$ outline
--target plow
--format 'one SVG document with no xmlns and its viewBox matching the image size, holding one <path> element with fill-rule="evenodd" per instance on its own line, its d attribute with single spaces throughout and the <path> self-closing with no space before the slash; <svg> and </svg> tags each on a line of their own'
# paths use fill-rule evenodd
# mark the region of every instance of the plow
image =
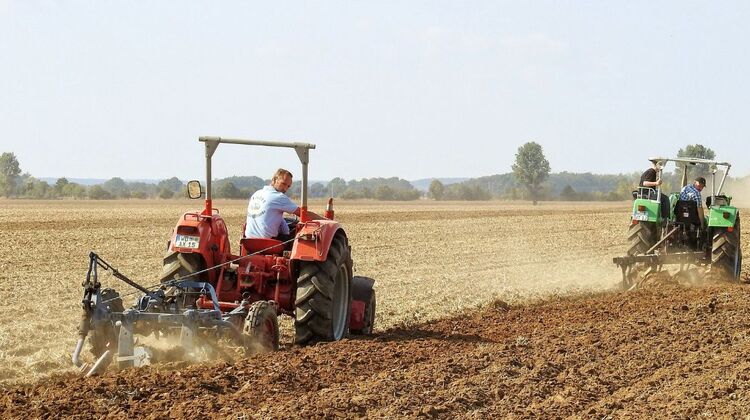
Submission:
<svg viewBox="0 0 750 420">
<path fill-rule="evenodd" d="M 681 170 L 681 186 L 686 187 L 690 168 L 697 165 L 709 169 L 711 177 L 711 191 L 705 200 L 707 212 L 703 218 L 702 203 L 694 200 L 683 200 L 678 192 L 671 193 L 666 201 L 662 199 L 661 184 L 657 188 L 641 187 L 633 192 L 634 200 L 628 236 L 629 247 L 627 255 L 613 258 L 613 262 L 619 266 L 622 272 L 622 289 L 632 290 L 658 279 L 677 282 L 698 282 L 708 278 L 720 280 L 740 281 L 742 262 L 740 215 L 739 210 L 731 205 L 732 197 L 722 192 L 731 164 L 713 160 L 693 158 L 652 158 L 659 180 L 666 164 L 673 161 Z M 669 205 L 669 212 L 663 212 L 661 205 Z M 721 178 L 717 188 L 717 172 L 721 172 Z M 668 213 L 667 218 L 661 215 Z"/>
<path fill-rule="evenodd" d="M 373 331 L 376 302 L 373 279 L 353 275 L 351 249 L 344 227 L 334 220 L 333 202 L 330 198 L 323 218 L 314 221 L 307 212 L 307 185 L 309 153 L 315 144 L 201 137 L 206 156 L 206 185 L 204 191 L 199 181 L 188 181 L 188 196 L 193 199 L 205 197 L 204 210 L 184 213 L 179 219 L 169 240 L 159 283 L 154 287 L 145 286 L 122 273 L 94 252 L 90 252 L 88 271 L 83 284 L 82 314 L 77 343 L 72 355 L 73 363 L 87 375 L 98 374 L 113 364 L 120 369 L 146 365 L 159 360 L 158 350 L 141 344 L 141 337 L 174 344 L 181 359 L 198 360 L 209 354 L 223 351 L 216 343 L 228 343 L 245 355 L 278 350 L 280 338 L 278 316 L 288 316 L 294 319 L 294 342 L 299 345 L 339 340 L 348 335 L 368 335 Z M 293 148 L 302 163 L 301 203 L 299 219 L 286 219 L 292 239 L 256 238 L 240 238 L 238 254 L 232 253 L 227 226 L 218 209 L 213 207 L 211 188 L 211 159 L 220 144 Z M 103 288 L 99 278 L 100 271 L 107 271 L 140 294 L 131 307 L 125 308 L 122 294 L 111 288 Z M 81 356 L 87 338 L 95 360 L 92 364 L 84 363 Z"/>
</svg>

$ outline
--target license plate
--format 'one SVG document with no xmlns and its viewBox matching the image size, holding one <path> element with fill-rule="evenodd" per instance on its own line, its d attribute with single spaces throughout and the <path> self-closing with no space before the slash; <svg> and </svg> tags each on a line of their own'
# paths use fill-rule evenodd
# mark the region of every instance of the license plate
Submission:
<svg viewBox="0 0 750 420">
<path fill-rule="evenodd" d="M 633 218 L 634 220 L 643 221 L 648 221 L 649 217 L 647 212 L 635 212 Z"/>
<path fill-rule="evenodd" d="M 196 236 L 192 236 L 176 234 L 174 247 L 185 248 L 198 248 L 200 241 L 200 237 Z"/>
</svg>

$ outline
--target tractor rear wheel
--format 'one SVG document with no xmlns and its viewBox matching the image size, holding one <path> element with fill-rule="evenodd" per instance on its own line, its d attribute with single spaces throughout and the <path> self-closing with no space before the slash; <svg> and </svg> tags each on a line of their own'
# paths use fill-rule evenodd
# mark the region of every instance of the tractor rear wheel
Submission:
<svg viewBox="0 0 750 420">
<path fill-rule="evenodd" d="M 275 307 L 270 304 L 266 301 L 259 301 L 252 304 L 250 307 L 244 323 L 243 332 L 246 342 L 246 348 L 252 353 L 264 353 L 278 350 L 279 346 L 279 330 L 277 313 Z"/>
<path fill-rule="evenodd" d="M 317 341 L 337 341 L 344 337 L 347 332 L 350 314 L 351 302 L 352 263 L 349 246 L 346 237 L 342 235 L 337 235 L 332 242 L 327 259 L 321 262 L 302 262 L 297 280 L 297 291 L 295 305 L 295 343 L 304 344 Z"/>
<path fill-rule="evenodd" d="M 740 237 L 741 229 L 739 216 L 738 215 L 734 227 L 731 231 L 726 228 L 718 228 L 714 231 L 712 241 L 712 250 L 711 271 L 717 270 L 716 274 L 723 275 L 729 278 L 733 281 L 738 281 L 740 277 L 742 266 L 742 258 Z"/>
<path fill-rule="evenodd" d="M 182 253 L 169 250 L 163 260 L 163 266 L 160 278 L 161 283 L 167 282 L 176 278 L 181 278 L 202 270 L 203 266 L 202 259 L 200 254 L 190 253 Z M 193 278 L 192 281 L 201 281 L 197 278 Z"/>
<path fill-rule="evenodd" d="M 657 231 L 655 223 L 647 222 L 639 222 L 635 224 L 631 224 L 628 233 L 629 248 L 627 254 L 633 256 L 643 254 L 651 248 L 657 241 Z"/>
<path fill-rule="evenodd" d="M 658 239 L 656 223 L 648 222 L 639 222 L 630 226 L 628 233 L 628 239 L 629 247 L 626 255 L 632 256 L 644 254 L 656 243 Z M 631 290 L 637 287 L 644 280 L 646 275 L 650 272 L 649 267 L 642 263 L 635 263 L 626 270 L 621 286 L 623 290 Z"/>
<path fill-rule="evenodd" d="M 89 332 L 89 341 L 91 348 L 91 352 L 97 360 L 107 349 L 109 344 L 114 343 L 118 340 L 119 329 L 111 322 L 100 324 L 99 328 L 92 328 Z M 98 305 L 102 305 L 110 312 L 124 312 L 124 307 L 122 301 L 118 292 L 112 289 L 104 289 L 100 291 L 101 301 Z"/>
</svg>

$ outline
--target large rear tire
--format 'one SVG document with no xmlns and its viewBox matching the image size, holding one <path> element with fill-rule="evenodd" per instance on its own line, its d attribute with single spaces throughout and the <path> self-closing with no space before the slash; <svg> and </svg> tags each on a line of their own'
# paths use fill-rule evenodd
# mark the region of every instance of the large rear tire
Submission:
<svg viewBox="0 0 750 420">
<path fill-rule="evenodd" d="M 629 249 L 627 254 L 633 256 L 643 254 L 651 248 L 657 241 L 657 227 L 655 223 L 649 222 L 639 222 L 631 225 L 628 232 Z"/>
<path fill-rule="evenodd" d="M 244 325 L 243 332 L 246 342 L 246 347 L 249 353 L 265 353 L 278 350 L 279 346 L 279 330 L 277 313 L 275 308 L 266 301 L 259 301 L 253 303 L 249 308 Z"/>
<path fill-rule="evenodd" d="M 351 305 L 351 293 L 352 263 L 349 246 L 346 237 L 338 234 L 334 239 L 329 250 L 327 260 L 322 262 L 305 262 L 301 264 L 299 276 L 297 280 L 297 291 L 295 305 L 295 342 L 300 345 L 318 341 L 338 341 L 347 334 Z"/>
<path fill-rule="evenodd" d="M 731 232 L 726 228 L 719 228 L 714 231 L 712 239 L 712 250 L 711 271 L 715 274 L 721 275 L 733 281 L 739 281 L 742 268 L 742 258 L 740 236 L 741 232 L 740 219 L 738 214 L 734 227 Z"/>
<path fill-rule="evenodd" d="M 107 349 L 109 345 L 114 345 L 118 339 L 119 329 L 111 322 L 100 324 L 98 328 L 94 328 L 90 330 L 88 335 L 91 348 L 91 352 L 97 360 Z M 118 292 L 112 289 L 102 289 L 100 293 L 101 301 L 98 305 L 102 305 L 109 312 L 124 312 L 124 307 L 122 301 Z"/>
<path fill-rule="evenodd" d="M 658 241 L 657 233 L 658 231 L 656 223 L 648 222 L 639 222 L 630 226 L 628 233 L 628 239 L 629 247 L 626 255 L 632 256 L 644 254 Z M 621 288 L 626 291 L 635 289 L 639 284 L 643 282 L 648 273 L 650 272 L 649 267 L 642 263 L 636 263 L 627 268 L 621 283 Z"/>
<path fill-rule="evenodd" d="M 163 266 L 160 278 L 160 282 L 163 283 L 173 280 L 177 278 L 181 278 L 202 270 L 203 266 L 203 261 L 200 254 L 190 253 L 182 253 L 169 250 L 163 260 Z M 201 281 L 197 278 L 192 278 L 193 281 Z"/>
</svg>

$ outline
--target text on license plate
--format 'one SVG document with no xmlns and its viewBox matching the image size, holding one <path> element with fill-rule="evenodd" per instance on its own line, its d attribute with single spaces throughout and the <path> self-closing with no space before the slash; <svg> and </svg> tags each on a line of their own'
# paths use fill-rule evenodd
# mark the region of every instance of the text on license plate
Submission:
<svg viewBox="0 0 750 420">
<path fill-rule="evenodd" d="M 633 218 L 634 220 L 643 221 L 648 221 L 649 217 L 647 212 L 635 212 Z"/>
<path fill-rule="evenodd" d="M 200 241 L 200 237 L 196 236 L 183 235 L 177 234 L 175 240 L 174 247 L 187 248 L 198 248 Z"/>
</svg>

